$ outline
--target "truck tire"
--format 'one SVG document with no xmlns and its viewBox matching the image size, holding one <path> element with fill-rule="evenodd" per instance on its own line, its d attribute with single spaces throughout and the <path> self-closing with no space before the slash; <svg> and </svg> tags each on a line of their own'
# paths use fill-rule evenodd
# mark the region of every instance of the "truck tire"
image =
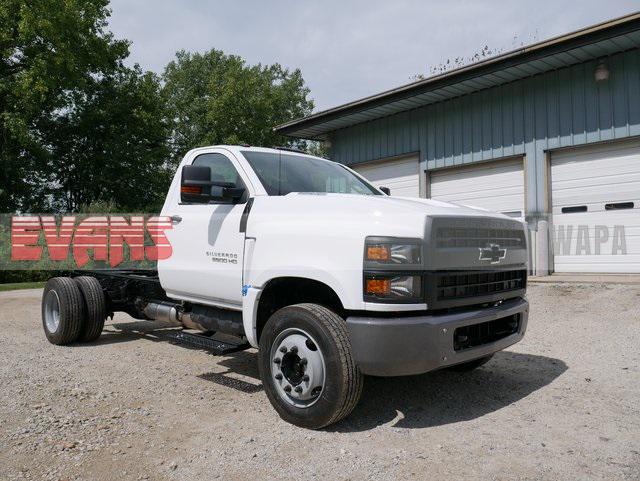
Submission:
<svg viewBox="0 0 640 481">
<path fill-rule="evenodd" d="M 359 400 L 363 385 L 363 376 L 354 361 L 345 321 L 331 310 L 317 304 L 299 304 L 281 308 L 271 316 L 263 329 L 259 343 L 259 365 L 261 380 L 269 400 L 282 419 L 292 424 L 309 429 L 319 429 L 341 420 L 351 412 Z"/>
<path fill-rule="evenodd" d="M 42 301 L 42 321 L 46 337 L 52 344 L 65 345 L 76 341 L 80 334 L 85 313 L 82 295 L 76 283 L 70 277 L 56 277 L 49 279 L 45 286 Z"/>
<path fill-rule="evenodd" d="M 490 355 L 452 366 L 448 369 L 459 372 L 468 372 L 473 370 L 485 364 L 491 360 L 494 354 L 490 354 Z"/>
<path fill-rule="evenodd" d="M 78 340 L 82 342 L 90 342 L 99 338 L 102 332 L 107 315 L 105 295 L 99 282 L 95 277 L 85 276 L 74 277 L 74 279 L 83 297 L 85 310 L 85 317 L 83 322 Z"/>
</svg>

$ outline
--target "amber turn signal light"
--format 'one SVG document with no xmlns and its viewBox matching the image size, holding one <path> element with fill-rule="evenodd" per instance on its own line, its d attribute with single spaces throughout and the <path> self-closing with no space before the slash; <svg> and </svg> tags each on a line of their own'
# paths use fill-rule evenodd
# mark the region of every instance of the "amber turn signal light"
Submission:
<svg viewBox="0 0 640 481">
<path fill-rule="evenodd" d="M 366 279 L 366 294 L 371 295 L 389 295 L 391 291 L 391 283 L 390 279 Z"/>
<path fill-rule="evenodd" d="M 387 245 L 372 245 L 367 247 L 367 254 L 366 259 L 376 261 L 388 261 L 390 258 L 390 247 Z"/>
<path fill-rule="evenodd" d="M 199 186 L 188 186 L 184 185 L 182 186 L 181 187 L 181 193 L 190 194 L 201 194 L 203 189 Z"/>
</svg>

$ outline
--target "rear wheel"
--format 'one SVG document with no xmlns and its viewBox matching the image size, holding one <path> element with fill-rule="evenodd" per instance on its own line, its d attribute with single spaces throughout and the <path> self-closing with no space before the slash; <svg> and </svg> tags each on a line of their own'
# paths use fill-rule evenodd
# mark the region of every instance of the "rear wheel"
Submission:
<svg viewBox="0 0 640 481">
<path fill-rule="evenodd" d="M 363 377 L 354 361 L 345 323 L 342 318 L 327 308 L 313 304 L 299 304 L 283 308 L 273 314 L 263 329 L 260 340 L 259 365 L 262 382 L 270 402 L 284 420 L 298 426 L 313 429 L 318 429 L 341 420 L 351 412 L 359 400 L 362 391 Z"/>
<path fill-rule="evenodd" d="M 74 277 L 74 280 L 80 290 L 84 299 L 85 311 L 85 317 L 81 329 L 79 340 L 82 342 L 90 342 L 99 338 L 102 332 L 107 315 L 106 308 L 106 299 L 99 281 L 95 277 L 85 276 Z"/>
<path fill-rule="evenodd" d="M 76 341 L 80 334 L 84 316 L 84 301 L 79 289 L 73 279 L 66 277 L 50 278 L 44 289 L 42 301 L 42 319 L 44 331 L 49 342 L 58 345 L 65 345 Z"/>
</svg>

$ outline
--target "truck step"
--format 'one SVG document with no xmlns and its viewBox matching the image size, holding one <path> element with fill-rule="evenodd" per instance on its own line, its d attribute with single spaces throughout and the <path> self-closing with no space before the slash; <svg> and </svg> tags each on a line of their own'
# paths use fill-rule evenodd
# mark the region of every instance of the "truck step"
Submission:
<svg viewBox="0 0 640 481">
<path fill-rule="evenodd" d="M 217 355 L 223 355 L 244 350 L 251 346 L 247 343 L 236 343 L 219 340 L 203 334 L 195 334 L 182 331 L 174 331 L 166 333 L 166 337 L 171 341 L 189 346 L 208 350 Z"/>
</svg>

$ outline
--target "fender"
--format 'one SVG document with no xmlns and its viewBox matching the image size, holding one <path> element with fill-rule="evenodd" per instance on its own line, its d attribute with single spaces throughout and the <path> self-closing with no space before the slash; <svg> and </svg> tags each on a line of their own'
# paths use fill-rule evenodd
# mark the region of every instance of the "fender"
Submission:
<svg viewBox="0 0 640 481">
<path fill-rule="evenodd" d="M 257 347 L 258 342 L 257 335 L 257 316 L 260 297 L 266 286 L 275 279 L 292 277 L 316 281 L 325 285 L 334 291 L 342 304 L 346 309 L 355 310 L 364 309 L 365 303 L 361 301 L 355 303 L 345 295 L 346 289 L 340 284 L 338 280 L 329 273 L 321 270 L 308 268 L 306 269 L 288 269 L 263 272 L 250 283 L 248 282 L 243 285 L 243 300 L 242 304 L 243 322 L 245 334 L 249 342 L 253 347 Z M 249 279 L 248 275 L 245 279 Z"/>
</svg>

